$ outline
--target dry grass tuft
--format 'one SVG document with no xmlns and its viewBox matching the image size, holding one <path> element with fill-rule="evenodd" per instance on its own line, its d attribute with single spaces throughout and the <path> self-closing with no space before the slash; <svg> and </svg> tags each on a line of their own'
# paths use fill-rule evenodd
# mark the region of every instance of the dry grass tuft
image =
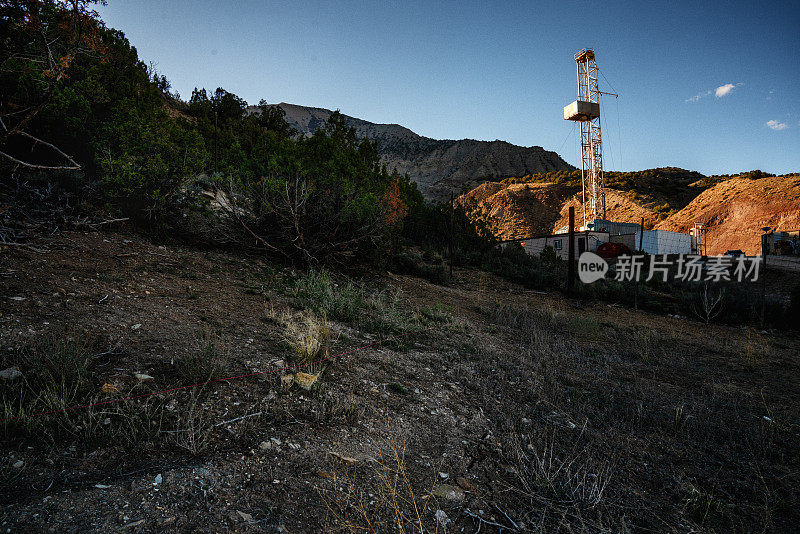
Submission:
<svg viewBox="0 0 800 534">
<path fill-rule="evenodd" d="M 321 373 L 327 366 L 328 362 L 323 361 L 329 357 L 332 340 L 332 333 L 330 325 L 325 315 L 318 316 L 309 310 L 298 314 L 283 313 L 279 320 L 283 327 L 283 339 L 291 349 L 292 357 L 291 362 L 296 365 L 304 366 L 304 371 L 312 375 Z"/>
<path fill-rule="evenodd" d="M 566 506 L 595 508 L 603 502 L 605 491 L 613 472 L 612 466 L 604 462 L 593 463 L 592 459 L 583 448 L 569 447 L 564 446 L 563 450 L 557 451 L 557 443 L 553 435 L 549 440 L 545 439 L 543 444 L 537 446 L 532 440 L 524 445 L 522 440 L 515 440 L 511 448 L 514 454 L 520 486 L 532 500 L 550 500 Z"/>
<path fill-rule="evenodd" d="M 433 486 L 426 492 L 416 489 L 406 465 L 406 443 L 398 440 L 391 428 L 390 422 L 386 414 L 387 437 L 385 441 L 386 451 L 378 449 L 378 456 L 367 476 L 360 476 L 357 467 L 334 473 L 332 480 L 333 488 L 321 492 L 329 514 L 325 531 L 342 530 L 353 533 L 369 532 L 377 534 L 387 532 L 410 533 L 437 532 L 440 524 L 428 517 L 427 511 L 433 500 L 430 496 Z"/>
<path fill-rule="evenodd" d="M 197 395 L 193 393 L 191 401 L 185 410 L 178 419 L 176 428 L 167 432 L 171 437 L 173 443 L 179 448 L 186 451 L 192 455 L 197 456 L 205 452 L 208 448 L 211 442 L 211 438 L 214 427 L 207 412 L 200 403 Z"/>
<path fill-rule="evenodd" d="M 742 356 L 746 364 L 750 366 L 756 366 L 763 362 L 769 357 L 770 351 L 770 345 L 768 339 L 752 327 L 746 327 L 745 332 L 745 336 L 742 349 Z"/>
</svg>

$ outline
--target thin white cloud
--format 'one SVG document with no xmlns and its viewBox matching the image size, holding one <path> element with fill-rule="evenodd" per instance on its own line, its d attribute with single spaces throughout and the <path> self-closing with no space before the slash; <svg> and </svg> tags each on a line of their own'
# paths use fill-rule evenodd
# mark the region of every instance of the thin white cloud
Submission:
<svg viewBox="0 0 800 534">
<path fill-rule="evenodd" d="M 701 92 L 694 96 L 690 98 L 685 100 L 686 103 L 693 103 L 698 101 L 704 97 L 710 95 L 711 91 L 710 90 L 705 92 Z"/>
<path fill-rule="evenodd" d="M 725 96 L 735 88 L 735 84 L 729 83 L 724 85 L 720 86 L 715 89 L 715 96 L 718 98 Z"/>
<path fill-rule="evenodd" d="M 716 88 L 714 92 L 717 98 L 721 98 L 729 94 L 737 87 L 743 85 L 743 83 L 738 83 L 734 84 L 732 83 L 728 83 L 723 85 Z"/>
<path fill-rule="evenodd" d="M 774 120 L 768 120 L 765 125 L 769 128 L 776 131 L 784 130 L 788 128 L 789 128 L 788 124 Z"/>
<path fill-rule="evenodd" d="M 740 82 L 738 83 L 728 83 L 711 90 L 703 91 L 699 92 L 698 94 L 687 99 L 683 102 L 690 103 L 694 103 L 704 98 L 713 94 L 718 98 L 721 98 L 728 95 L 737 87 L 744 84 Z"/>
</svg>

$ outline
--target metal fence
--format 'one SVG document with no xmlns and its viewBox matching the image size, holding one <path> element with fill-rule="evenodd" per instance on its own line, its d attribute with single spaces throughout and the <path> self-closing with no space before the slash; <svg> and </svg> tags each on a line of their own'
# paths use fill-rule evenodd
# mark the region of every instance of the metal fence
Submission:
<svg viewBox="0 0 800 534">
<path fill-rule="evenodd" d="M 770 267 L 789 272 L 800 272 L 800 230 L 793 231 L 778 231 L 769 233 L 762 236 L 762 248 L 766 263 Z"/>
</svg>

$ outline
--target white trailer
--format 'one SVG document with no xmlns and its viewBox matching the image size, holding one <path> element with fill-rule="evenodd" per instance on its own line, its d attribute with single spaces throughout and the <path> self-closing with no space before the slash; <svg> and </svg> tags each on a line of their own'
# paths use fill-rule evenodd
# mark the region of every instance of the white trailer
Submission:
<svg viewBox="0 0 800 534">
<path fill-rule="evenodd" d="M 645 230 L 641 236 L 636 236 L 636 250 L 642 250 L 649 254 L 689 254 L 693 253 L 693 239 L 691 235 L 682 233 L 663 230 Z"/>
</svg>

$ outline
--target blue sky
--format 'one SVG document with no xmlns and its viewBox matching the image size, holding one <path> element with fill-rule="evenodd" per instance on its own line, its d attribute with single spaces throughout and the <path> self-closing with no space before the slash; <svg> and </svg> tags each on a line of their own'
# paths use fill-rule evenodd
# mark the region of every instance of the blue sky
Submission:
<svg viewBox="0 0 800 534">
<path fill-rule="evenodd" d="M 800 5 L 795 2 L 468 2 L 347 2 L 255 2 L 110 0 L 100 13 L 108 25 L 124 31 L 145 62 L 153 62 L 185 99 L 196 87 L 223 87 L 253 104 L 262 99 L 334 109 L 373 122 L 401 124 L 420 134 L 439 139 L 499 139 L 523 146 L 538 145 L 557 152 L 572 164 L 579 164 L 577 133 L 562 116 L 562 107 L 576 98 L 574 53 L 584 47 L 594 47 L 601 72 L 601 90 L 620 92 L 620 99 L 606 98 L 602 104 L 606 169 L 635 170 L 663 166 L 676 166 L 707 173 L 730 173 L 757 168 L 776 173 L 800 171 Z"/>
</svg>

